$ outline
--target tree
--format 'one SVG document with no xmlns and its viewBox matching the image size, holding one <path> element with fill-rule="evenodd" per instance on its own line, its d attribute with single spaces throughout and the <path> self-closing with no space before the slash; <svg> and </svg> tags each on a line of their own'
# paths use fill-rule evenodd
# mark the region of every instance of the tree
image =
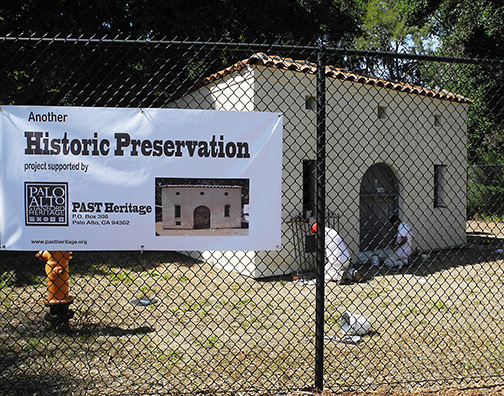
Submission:
<svg viewBox="0 0 504 396">
<path fill-rule="evenodd" d="M 38 36 L 104 36 L 126 38 L 174 39 L 238 41 L 243 42 L 292 43 L 313 43 L 322 39 L 334 44 L 346 43 L 358 33 L 359 19 L 361 15 L 360 0 L 257 0 L 250 2 L 231 0 L 63 0 L 25 0 L 21 1 L 2 2 L 0 6 L 0 35 L 13 34 L 28 34 Z"/>
<path fill-rule="evenodd" d="M 439 39 L 443 53 L 458 56 L 493 58 L 500 58 L 504 52 L 504 3 L 500 0 L 402 0 L 402 10 L 405 14 L 409 25 L 418 26 L 423 25 L 428 22 L 432 24 L 431 33 Z"/>
<path fill-rule="evenodd" d="M 231 0 L 21 0 L 0 2 L 0 36 L 62 37 L 144 39 L 152 42 L 158 40 L 187 40 L 231 42 L 289 44 L 317 44 L 322 41 L 334 45 L 342 45 L 351 41 L 359 30 L 360 0 L 258 0 L 250 2 Z M 94 42 L 87 45 L 66 45 L 58 42 L 48 46 L 38 46 L 34 42 L 14 44 L 2 41 L 3 58 L 7 60 L 0 67 L 0 83 L 3 87 L 0 97 L 3 103 L 22 104 L 53 104 L 117 106 L 160 106 L 178 95 L 200 78 L 244 58 L 244 53 L 221 50 L 188 53 L 187 49 L 170 46 L 169 51 L 116 45 L 100 46 Z M 163 88 L 151 77 L 167 74 Z"/>
<path fill-rule="evenodd" d="M 354 44 L 357 49 L 369 50 L 394 53 L 410 53 L 414 52 L 425 54 L 430 48 L 429 31 L 430 26 L 427 22 L 422 26 L 408 25 L 406 17 L 404 13 L 402 0 L 370 0 L 366 2 L 361 31 L 361 35 L 355 39 Z M 412 82 L 419 82 L 416 67 L 416 61 L 387 58 L 372 61 L 367 60 L 363 73 L 382 77 L 391 80 L 398 80 Z"/>
<path fill-rule="evenodd" d="M 441 44 L 440 49 L 442 53 L 457 56 L 493 59 L 502 58 L 504 51 L 504 3 L 499 0 L 444 0 L 439 2 L 439 7 L 428 14 L 435 21 L 434 30 L 439 35 Z M 475 101 L 469 112 L 468 126 L 469 162 L 475 164 L 504 164 L 504 117 L 502 93 L 504 88 L 504 78 L 503 63 L 493 65 L 487 64 L 469 66 L 459 66 L 455 75 L 458 90 L 465 93 Z"/>
<path fill-rule="evenodd" d="M 430 26 L 427 22 L 422 26 L 408 25 L 405 13 L 403 13 L 401 0 L 370 0 L 367 4 L 362 26 L 362 35 L 358 37 L 355 44 L 357 48 L 368 49 L 390 52 L 425 52 L 428 41 L 429 30 Z"/>
</svg>

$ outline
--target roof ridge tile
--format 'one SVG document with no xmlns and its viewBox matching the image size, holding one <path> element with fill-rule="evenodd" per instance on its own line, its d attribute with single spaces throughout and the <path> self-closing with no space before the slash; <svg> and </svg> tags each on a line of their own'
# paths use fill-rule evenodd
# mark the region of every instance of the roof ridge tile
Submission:
<svg viewBox="0 0 504 396">
<path fill-rule="evenodd" d="M 326 65 L 325 70 L 325 76 L 345 81 L 361 83 L 367 85 L 377 86 L 402 92 L 415 94 L 463 103 L 472 103 L 472 100 L 463 96 L 444 89 L 435 89 L 413 84 L 412 83 L 394 82 L 379 78 L 362 75 L 351 72 L 345 69 L 336 67 L 332 65 Z M 286 57 L 282 57 L 278 55 L 269 55 L 259 51 L 248 58 L 240 61 L 224 69 L 204 78 L 195 87 L 195 89 L 199 88 L 204 85 L 220 80 L 226 76 L 243 69 L 248 65 L 257 65 L 308 74 L 316 74 L 317 68 L 316 64 L 307 60 L 296 60 Z"/>
</svg>

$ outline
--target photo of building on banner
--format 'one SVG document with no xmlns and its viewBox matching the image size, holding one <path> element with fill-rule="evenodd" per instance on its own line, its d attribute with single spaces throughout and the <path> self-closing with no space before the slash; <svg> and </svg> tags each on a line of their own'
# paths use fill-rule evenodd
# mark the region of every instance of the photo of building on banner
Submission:
<svg viewBox="0 0 504 396">
<path fill-rule="evenodd" d="M 203 235 L 207 236 L 224 235 L 247 236 L 249 227 L 249 179 L 195 179 L 173 178 L 156 178 L 156 236 Z"/>
<path fill-rule="evenodd" d="M 4 106 L 0 114 L 0 239 L 2 248 L 9 250 L 67 250 L 271 250 L 280 248 L 282 115 L 275 113 L 231 112 L 195 110 Z"/>
</svg>

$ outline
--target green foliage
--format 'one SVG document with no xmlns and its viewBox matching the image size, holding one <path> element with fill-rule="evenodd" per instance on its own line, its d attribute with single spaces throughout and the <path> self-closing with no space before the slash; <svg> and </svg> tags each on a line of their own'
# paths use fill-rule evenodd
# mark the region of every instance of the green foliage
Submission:
<svg viewBox="0 0 504 396">
<path fill-rule="evenodd" d="M 257 0 L 253 2 L 244 2 L 233 0 L 208 1 L 192 0 L 109 0 L 72 1 L 60 0 L 49 2 L 23 0 L 25 1 L 5 2 L 0 7 L 0 18 L 5 21 L 0 27 L 0 35 L 23 33 L 38 36 L 70 35 L 126 37 L 156 39 L 164 38 L 168 39 L 213 40 L 255 42 L 296 43 L 302 42 L 313 43 L 321 39 L 333 43 L 341 43 L 346 41 L 358 32 L 361 13 L 361 0 L 355 0 Z"/>
<path fill-rule="evenodd" d="M 135 280 L 135 276 L 132 271 L 122 270 L 118 272 L 111 275 L 110 276 L 111 283 L 114 285 L 119 285 L 117 284 L 123 283 L 127 285 L 131 285 L 133 284 Z"/>
<path fill-rule="evenodd" d="M 402 7 L 408 23 L 423 27 L 426 22 L 431 24 L 430 33 L 439 43 L 437 54 L 461 57 L 471 57 L 501 59 L 504 52 L 504 2 L 496 0 L 401 0 Z M 503 62 L 493 64 L 460 64 L 452 65 L 449 73 L 444 73 L 446 66 L 441 66 L 442 74 L 451 78 L 443 84 L 432 84 L 445 88 L 469 98 L 474 101 L 468 110 L 467 126 L 468 164 L 488 165 L 504 163 L 504 113 L 502 103 L 502 88 L 504 84 Z M 485 184 L 479 186 L 478 191 L 486 190 L 491 194 L 495 186 Z M 477 201 L 482 203 L 472 195 L 471 206 Z"/>
<path fill-rule="evenodd" d="M 438 31 L 442 33 L 442 37 L 443 46 L 446 51 L 450 51 L 455 55 L 463 54 L 468 56 L 487 57 L 497 58 L 502 56 L 502 52 L 504 44 L 503 26 L 504 20 L 504 2 L 497 0 L 445 0 L 440 2 L 439 8 L 436 12 L 438 19 L 437 27 Z"/>
<path fill-rule="evenodd" d="M 467 204 L 467 215 L 469 219 L 480 218 L 498 218 L 500 219 L 504 217 L 504 165 L 497 165 L 495 166 L 474 166 L 469 168 L 468 177 Z"/>
<path fill-rule="evenodd" d="M 403 0 L 371 0 L 367 2 L 362 16 L 361 35 L 353 41 L 357 49 L 372 50 L 387 52 L 404 52 L 425 54 L 433 51 L 434 42 L 430 33 L 431 23 L 427 21 L 421 25 L 408 25 L 407 14 L 404 10 Z M 422 84 L 418 77 L 417 69 L 418 65 L 417 61 L 389 58 L 366 60 L 366 69 L 359 72 L 384 78 L 388 80 L 408 82 Z M 358 72 L 355 64 L 350 68 Z"/>
<path fill-rule="evenodd" d="M 427 44 L 430 24 L 426 23 L 422 26 L 407 25 L 406 13 L 402 12 L 402 5 L 400 0 L 370 0 L 367 4 L 362 25 L 362 35 L 358 37 L 355 44 L 357 48 L 396 52 L 414 51 L 425 52 L 424 43 Z"/>
<path fill-rule="evenodd" d="M 0 273 L 0 289 L 6 288 L 7 286 L 11 286 L 15 284 L 15 280 L 16 276 L 14 271 L 7 271 Z"/>
</svg>

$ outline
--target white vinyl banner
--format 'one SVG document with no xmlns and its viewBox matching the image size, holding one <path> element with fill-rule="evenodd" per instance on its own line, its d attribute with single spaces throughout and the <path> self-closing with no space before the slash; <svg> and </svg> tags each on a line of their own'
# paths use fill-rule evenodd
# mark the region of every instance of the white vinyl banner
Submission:
<svg viewBox="0 0 504 396">
<path fill-rule="evenodd" d="M 281 248 L 281 204 L 282 114 L 276 113 L 211 111 L 205 110 L 21 106 L 1 106 L 0 113 L 0 242 L 2 249 L 12 250 L 272 250 Z"/>
</svg>

